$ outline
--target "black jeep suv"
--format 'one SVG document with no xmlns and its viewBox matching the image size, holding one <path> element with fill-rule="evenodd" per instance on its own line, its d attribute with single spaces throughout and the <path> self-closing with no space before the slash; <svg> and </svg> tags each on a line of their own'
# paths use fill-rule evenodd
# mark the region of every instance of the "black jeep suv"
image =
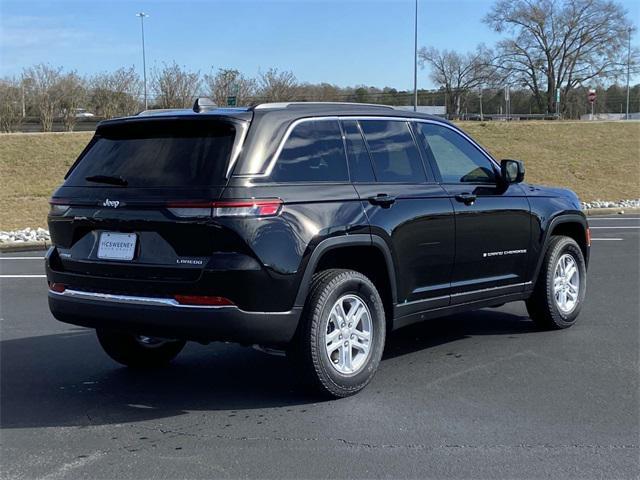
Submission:
<svg viewBox="0 0 640 480">
<path fill-rule="evenodd" d="M 574 323 L 584 301 L 590 242 L 587 222 L 574 192 L 523 184 L 524 166 L 514 159 L 498 162 L 459 128 L 439 118 L 377 105 L 300 103 L 266 104 L 244 109 L 222 109 L 199 99 L 192 110 L 147 111 L 133 117 L 104 121 L 52 197 L 48 221 L 54 245 L 46 256 L 50 311 L 60 321 L 95 328 L 101 345 L 114 360 L 129 366 L 152 366 L 169 362 L 187 342 L 231 341 L 287 350 L 303 379 L 318 391 L 334 396 L 351 395 L 367 385 L 379 365 L 387 332 L 423 319 L 525 299 L 531 318 L 545 328 L 567 328 Z"/>
</svg>

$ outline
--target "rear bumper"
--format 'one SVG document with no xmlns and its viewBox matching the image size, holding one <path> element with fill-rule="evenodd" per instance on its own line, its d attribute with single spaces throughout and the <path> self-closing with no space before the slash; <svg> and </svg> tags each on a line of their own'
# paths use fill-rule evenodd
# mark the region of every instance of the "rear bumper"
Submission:
<svg viewBox="0 0 640 480">
<path fill-rule="evenodd" d="M 252 312 L 244 311 L 234 306 L 217 307 L 180 305 L 170 298 L 145 297 L 101 294 L 68 289 L 61 293 L 49 291 L 48 300 L 50 309 L 55 318 L 63 322 L 86 327 L 117 330 L 135 334 L 200 341 L 228 341 L 249 344 L 282 345 L 287 343 L 293 338 L 301 312 L 299 307 L 286 312 Z"/>
</svg>

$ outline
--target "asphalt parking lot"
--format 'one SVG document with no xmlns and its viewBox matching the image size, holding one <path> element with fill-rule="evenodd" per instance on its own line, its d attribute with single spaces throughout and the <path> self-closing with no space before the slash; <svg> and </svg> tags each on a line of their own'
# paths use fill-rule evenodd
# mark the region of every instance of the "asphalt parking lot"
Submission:
<svg viewBox="0 0 640 480">
<path fill-rule="evenodd" d="M 2 478 L 131 478 L 301 478 L 305 477 L 402 478 L 638 478 L 640 470 L 639 316 L 640 215 L 595 218 L 591 220 L 593 242 L 587 300 L 577 325 L 560 333 L 536 331 L 522 303 L 434 320 L 394 332 L 388 340 L 386 353 L 375 380 L 359 396 L 321 403 L 296 391 L 285 358 L 229 344 L 189 345 L 170 368 L 146 373 L 127 371 L 111 361 L 101 350 L 92 331 L 56 322 L 48 312 L 41 251 L 0 255 L 1 316 L 0 321 L 0 405 Z"/>
</svg>

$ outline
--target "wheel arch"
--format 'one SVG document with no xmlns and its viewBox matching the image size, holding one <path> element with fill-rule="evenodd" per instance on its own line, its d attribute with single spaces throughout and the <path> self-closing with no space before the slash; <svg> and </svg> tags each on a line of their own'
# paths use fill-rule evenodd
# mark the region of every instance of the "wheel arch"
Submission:
<svg viewBox="0 0 640 480">
<path fill-rule="evenodd" d="M 344 236 L 328 238 L 319 243 L 312 252 L 305 268 L 295 301 L 295 306 L 304 306 L 312 277 L 316 272 L 330 268 L 344 268 L 358 271 L 368 277 L 374 284 L 382 297 L 388 322 L 393 319 L 393 307 L 397 302 L 395 271 L 391 253 L 388 246 L 383 239 L 374 235 L 357 234 Z"/>
<path fill-rule="evenodd" d="M 586 217 L 580 214 L 564 214 L 555 217 L 550 221 L 546 229 L 545 236 L 542 249 L 536 265 L 535 274 L 533 277 L 533 284 L 535 285 L 541 269 L 543 260 L 552 237 L 559 235 L 567 236 L 574 239 L 582 251 L 585 261 L 585 263 L 588 267 L 590 246 L 587 232 L 588 228 L 588 223 Z"/>
</svg>

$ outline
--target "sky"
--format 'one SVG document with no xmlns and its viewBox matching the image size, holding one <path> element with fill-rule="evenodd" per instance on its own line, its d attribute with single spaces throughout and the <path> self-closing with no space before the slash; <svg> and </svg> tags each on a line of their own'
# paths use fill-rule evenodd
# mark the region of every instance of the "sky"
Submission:
<svg viewBox="0 0 640 480">
<path fill-rule="evenodd" d="M 220 68 L 236 68 L 251 77 L 271 67 L 292 71 L 301 82 L 328 82 L 343 86 L 365 85 L 411 89 L 413 85 L 413 40 L 414 0 L 283 0 L 217 0 L 110 0 L 0 0 L 0 76 L 19 76 L 23 68 L 41 62 L 74 70 L 83 75 L 132 66 L 142 72 L 140 19 L 134 14 L 142 10 L 150 16 L 145 19 L 147 70 L 175 60 L 180 65 L 204 74 Z M 461 51 L 471 51 L 480 43 L 491 45 L 501 37 L 481 22 L 494 0 L 419 0 L 419 45 Z M 640 0 L 619 0 L 627 9 L 636 25 L 640 24 Z M 427 70 L 419 70 L 418 88 L 433 88 Z M 640 46 L 637 33 L 632 39 L 632 45 Z"/>
</svg>

